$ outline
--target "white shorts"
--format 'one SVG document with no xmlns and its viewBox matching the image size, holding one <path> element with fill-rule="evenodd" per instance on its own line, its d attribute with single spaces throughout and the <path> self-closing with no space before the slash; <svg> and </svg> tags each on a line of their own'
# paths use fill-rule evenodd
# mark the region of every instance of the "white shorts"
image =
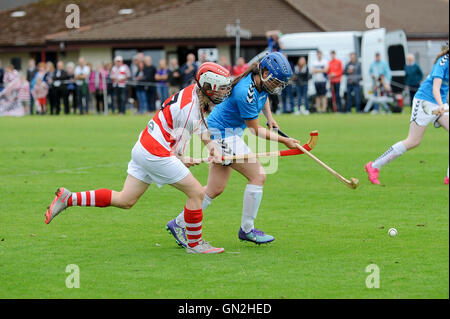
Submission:
<svg viewBox="0 0 450 319">
<path fill-rule="evenodd" d="M 132 176 L 148 184 L 155 183 L 159 188 L 166 184 L 173 184 L 178 182 L 187 176 L 190 172 L 188 168 L 175 156 L 167 157 L 159 157 L 151 154 L 143 148 L 139 141 L 138 141 L 133 148 L 131 154 L 131 159 L 128 165 L 127 173 Z"/>
<path fill-rule="evenodd" d="M 221 139 L 212 140 L 220 147 L 222 151 L 222 156 L 227 156 L 242 155 L 251 153 L 251 151 L 241 137 L 237 135 L 234 135 Z M 231 165 L 232 161 L 224 161 L 222 165 L 227 166 Z"/>
<path fill-rule="evenodd" d="M 438 105 L 421 99 L 414 98 L 413 103 L 410 122 L 414 122 L 420 126 L 427 126 L 432 121 L 435 127 L 441 126 L 437 122 L 440 116 L 438 115 L 433 115 L 431 111 L 436 110 L 440 107 Z"/>
</svg>

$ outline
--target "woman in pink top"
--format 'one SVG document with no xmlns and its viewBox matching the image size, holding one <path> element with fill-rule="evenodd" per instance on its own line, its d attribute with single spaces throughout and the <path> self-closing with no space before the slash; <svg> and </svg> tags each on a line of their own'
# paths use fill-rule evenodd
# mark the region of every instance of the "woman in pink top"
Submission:
<svg viewBox="0 0 450 319">
<path fill-rule="evenodd" d="M 96 107 L 97 113 L 103 112 L 104 108 L 104 94 L 106 82 L 107 72 L 104 68 L 102 64 L 98 64 L 96 70 L 91 72 L 89 78 L 89 82 L 88 87 L 91 94 L 95 96 L 96 100 Z"/>
</svg>

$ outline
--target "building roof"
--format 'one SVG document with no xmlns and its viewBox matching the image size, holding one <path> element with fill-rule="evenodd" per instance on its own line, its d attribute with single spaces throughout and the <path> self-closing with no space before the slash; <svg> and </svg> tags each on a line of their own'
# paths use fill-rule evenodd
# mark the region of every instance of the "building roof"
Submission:
<svg viewBox="0 0 450 319">
<path fill-rule="evenodd" d="M 227 38 L 226 25 L 235 23 L 236 19 L 240 19 L 241 28 L 249 30 L 253 37 L 265 38 L 265 30 L 276 29 L 281 29 L 285 32 L 311 31 L 321 31 L 319 27 L 283 0 L 238 1 L 234 0 L 194 0 L 160 11 L 134 18 L 130 18 L 120 23 L 116 21 L 110 21 L 96 25 L 88 30 L 68 31 L 55 35 L 51 35 L 46 38 L 51 41 L 96 41 L 119 40 L 143 40 L 166 39 L 190 39 L 207 38 L 212 39 Z"/>
<path fill-rule="evenodd" d="M 38 2 L 18 7 L 0 12 L 0 46 L 40 46 L 45 45 L 47 35 L 65 31 L 67 30 L 65 23 L 66 17 L 70 14 L 65 12 L 67 5 L 72 4 L 77 4 L 80 9 L 80 25 L 87 26 L 104 22 L 109 20 L 114 19 L 118 22 L 144 14 L 158 10 L 162 10 L 177 2 L 183 2 L 183 0 L 42 0 Z M 123 16 L 119 16 L 118 11 L 125 8 L 130 8 L 134 9 L 134 14 Z M 11 12 L 21 10 L 26 11 L 26 16 L 18 18 L 16 17 L 11 17 Z"/>
<path fill-rule="evenodd" d="M 385 0 L 335 0 L 331 1 L 327 0 L 285 0 L 298 10 L 302 12 L 326 31 L 347 31 L 351 30 L 360 31 L 367 30 L 365 21 L 370 12 L 366 12 L 366 7 L 370 4 L 377 4 L 380 10 L 380 27 L 390 30 L 403 29 L 409 38 L 420 38 L 448 37 L 449 31 L 449 0 L 405 0 L 401 1 Z"/>
<path fill-rule="evenodd" d="M 365 10 L 367 5 L 375 1 L 372 0 L 221 0 L 42 0 L 38 2 L 8 10 L 0 11 L 0 49 L 26 49 L 33 46 L 42 48 L 54 46 L 60 42 L 73 43 L 86 43 L 93 45 L 104 42 L 137 41 L 150 41 L 157 40 L 166 41 L 203 39 L 208 40 L 227 39 L 225 25 L 235 23 L 236 19 L 240 19 L 241 27 L 250 30 L 254 41 L 264 39 L 266 30 L 280 29 L 284 33 L 325 31 L 366 30 L 365 21 L 368 14 Z M 380 25 L 388 30 L 403 29 L 409 38 L 441 38 L 448 37 L 449 19 L 449 0 L 377 0 L 380 10 Z M 81 29 L 68 30 L 65 25 L 67 14 L 65 10 L 66 6 L 73 3 L 80 5 Z M 11 12 L 24 9 L 26 16 L 19 18 L 11 18 Z M 129 15 L 119 15 L 118 10 L 131 7 L 135 11 Z"/>
</svg>

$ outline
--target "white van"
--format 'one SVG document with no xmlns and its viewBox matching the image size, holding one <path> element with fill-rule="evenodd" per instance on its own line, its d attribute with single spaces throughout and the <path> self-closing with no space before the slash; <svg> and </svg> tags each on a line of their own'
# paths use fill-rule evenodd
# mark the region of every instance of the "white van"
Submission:
<svg viewBox="0 0 450 319">
<path fill-rule="evenodd" d="M 370 65 L 375 59 L 375 53 L 379 52 L 382 60 L 387 61 L 391 68 L 392 80 L 391 86 L 394 93 L 402 92 L 405 78 L 404 68 L 407 54 L 407 41 L 406 36 L 403 30 L 399 30 L 386 32 L 384 28 L 367 31 L 321 32 L 312 32 L 284 34 L 280 39 L 284 46 L 283 52 L 287 53 L 289 59 L 294 66 L 299 57 L 303 56 L 307 59 L 309 68 L 312 61 L 317 60 L 317 50 L 322 51 L 325 59 L 329 60 L 331 51 L 336 50 L 336 57 L 342 61 L 344 69 L 348 62 L 350 53 L 355 52 L 361 64 L 362 70 L 362 79 L 361 84 L 363 92 L 363 97 L 367 100 L 372 91 L 373 82 L 369 74 Z M 346 79 L 343 75 L 341 82 L 341 87 L 340 94 L 342 98 L 346 91 Z M 314 84 L 310 80 L 308 92 L 310 96 L 315 94 Z M 250 63 L 263 56 L 265 51 L 253 59 Z"/>
</svg>

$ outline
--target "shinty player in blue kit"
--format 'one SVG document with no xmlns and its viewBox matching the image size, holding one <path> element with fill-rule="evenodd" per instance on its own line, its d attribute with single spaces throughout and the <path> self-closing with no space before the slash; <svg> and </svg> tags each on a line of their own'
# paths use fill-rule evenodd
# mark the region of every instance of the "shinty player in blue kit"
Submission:
<svg viewBox="0 0 450 319">
<path fill-rule="evenodd" d="M 262 110 L 266 117 L 270 128 L 279 126 L 273 119 L 267 94 L 279 94 L 286 85 L 292 76 L 292 68 L 284 55 L 278 52 L 268 53 L 260 62 L 253 64 L 241 75 L 232 81 L 232 94 L 229 99 L 216 106 L 206 120 L 212 136 L 213 142 L 217 144 L 222 151 L 223 156 L 248 154 L 252 153 L 241 137 L 245 128 L 249 128 L 251 132 L 261 138 L 285 144 L 289 149 L 296 149 L 297 140 L 280 136 L 270 130 L 260 126 L 258 120 L 259 114 Z M 244 192 L 243 207 L 241 226 L 238 233 L 239 239 L 257 244 L 269 243 L 274 240 L 273 236 L 266 234 L 262 231 L 255 228 L 254 224 L 262 198 L 266 175 L 263 168 L 258 160 L 240 163 L 232 162 L 226 162 L 210 165 L 209 175 L 202 207 L 203 211 L 211 204 L 212 200 L 221 194 L 224 190 L 233 168 L 249 180 Z M 185 245 L 184 231 L 185 223 L 182 211 L 177 217 L 169 222 L 166 227 L 175 238 L 179 245 Z"/>
<path fill-rule="evenodd" d="M 393 145 L 384 153 L 374 161 L 369 162 L 364 166 L 371 184 L 380 184 L 378 177 L 381 168 L 403 154 L 407 151 L 420 145 L 422 138 L 429 123 L 433 122 L 435 127 L 444 127 L 448 132 L 449 128 L 449 121 L 447 100 L 449 89 L 449 50 L 447 41 L 445 48 L 435 59 L 433 68 L 429 76 L 423 81 L 414 97 L 413 102 L 409 133 L 406 139 Z M 449 185 L 449 169 L 447 169 L 447 174 L 444 180 L 444 184 Z"/>
</svg>

